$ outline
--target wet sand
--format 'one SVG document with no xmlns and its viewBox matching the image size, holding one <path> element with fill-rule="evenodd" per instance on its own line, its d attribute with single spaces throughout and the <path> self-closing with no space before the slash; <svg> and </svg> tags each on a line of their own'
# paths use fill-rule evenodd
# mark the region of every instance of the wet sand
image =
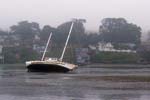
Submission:
<svg viewBox="0 0 150 100">
<path fill-rule="evenodd" d="M 149 100 L 150 96 L 150 68 L 149 66 L 141 65 L 136 68 L 132 65 L 125 66 L 119 65 L 120 66 L 110 65 L 97 65 L 93 67 L 94 66 L 82 66 L 73 72 L 67 73 L 32 73 L 28 73 L 25 68 L 24 66 L 18 65 L 17 66 L 13 65 L 14 66 L 8 65 L 0 65 L 0 100 Z"/>
</svg>

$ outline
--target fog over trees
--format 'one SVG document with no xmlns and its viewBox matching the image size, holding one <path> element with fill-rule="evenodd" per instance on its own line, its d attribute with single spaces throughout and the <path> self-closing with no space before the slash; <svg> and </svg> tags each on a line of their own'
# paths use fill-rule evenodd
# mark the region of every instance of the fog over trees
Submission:
<svg viewBox="0 0 150 100">
<path fill-rule="evenodd" d="M 75 44 L 79 42 L 81 43 L 79 44 L 93 44 L 101 41 L 115 43 L 131 43 L 140 44 L 141 40 L 140 41 L 141 35 L 141 28 L 135 24 L 127 22 L 124 18 L 104 18 L 101 22 L 100 26 L 99 27 L 99 32 L 97 33 L 93 33 L 87 34 L 85 31 L 84 22 L 80 21 L 75 22 L 72 32 L 70 42 Z M 61 43 L 65 42 L 65 40 L 68 34 L 71 23 L 72 22 L 65 22 L 61 24 L 57 27 L 56 28 L 49 25 L 45 25 L 42 29 L 39 28 L 40 24 L 36 22 L 21 21 L 16 25 L 12 25 L 10 28 L 10 32 L 0 31 L 0 34 L 3 34 L 8 33 L 16 35 L 23 41 L 30 42 L 32 43 L 36 35 L 40 37 L 41 41 L 46 41 L 51 31 L 53 34 L 53 41 L 56 43 Z"/>
<path fill-rule="evenodd" d="M 44 46 L 45 46 L 46 43 L 50 33 L 52 32 L 53 34 L 51 42 L 51 46 L 57 48 L 57 49 L 58 50 L 54 49 L 56 55 L 61 55 L 56 53 L 57 50 L 60 53 L 60 49 L 63 47 L 67 37 L 70 28 L 71 22 L 72 21 L 68 21 L 61 24 L 56 27 L 52 27 L 51 25 L 44 25 L 41 29 L 39 23 L 35 22 L 34 22 L 23 21 L 19 22 L 15 25 L 10 26 L 10 31 L 0 31 L 0 35 L 7 34 L 8 36 L 5 40 L 4 44 L 15 45 L 17 44 L 17 46 L 11 49 L 17 53 L 6 54 L 7 50 L 6 48 L 5 55 L 7 55 L 9 59 L 10 58 L 16 54 L 20 56 L 24 54 L 24 57 L 22 61 L 29 60 L 30 57 L 26 56 L 30 54 L 34 54 L 35 58 L 32 55 L 32 59 L 36 59 L 38 57 L 40 57 L 33 48 L 35 45 Z M 141 42 L 141 38 L 142 30 L 139 26 L 133 23 L 126 21 L 126 19 L 122 18 L 104 18 L 99 25 L 99 32 L 91 33 L 85 31 L 84 22 L 85 24 L 86 20 L 75 21 L 71 36 L 69 42 L 69 46 L 70 44 L 74 50 L 74 48 L 83 47 L 87 47 L 90 45 L 97 45 L 99 41 L 100 42 L 109 42 L 113 44 L 113 45 L 117 45 L 121 43 L 130 44 L 134 44 L 137 46 L 134 49 L 138 48 Z M 10 49 L 7 51 L 11 51 Z M 8 46 L 4 46 L 7 47 L 8 49 Z"/>
<path fill-rule="evenodd" d="M 130 23 L 129 23 L 123 18 L 106 18 L 102 20 L 102 24 L 99 29 L 101 39 L 104 41 L 114 43 L 132 43 L 139 44 L 141 40 L 140 41 L 141 35 L 141 28 L 138 26 L 134 24 Z"/>
</svg>

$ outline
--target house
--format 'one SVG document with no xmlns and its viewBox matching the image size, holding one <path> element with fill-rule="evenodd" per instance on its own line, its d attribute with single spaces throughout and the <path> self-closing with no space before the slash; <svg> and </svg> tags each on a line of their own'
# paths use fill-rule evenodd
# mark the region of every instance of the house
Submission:
<svg viewBox="0 0 150 100">
<path fill-rule="evenodd" d="M 36 44 L 33 45 L 33 50 L 34 50 L 40 54 L 44 52 L 45 48 L 45 46 L 41 46 Z"/>
<path fill-rule="evenodd" d="M 113 45 L 111 44 L 113 43 L 107 42 L 109 43 L 103 42 L 99 42 L 97 46 L 94 46 L 90 45 L 89 48 L 93 50 L 94 50 L 96 47 L 98 51 L 103 52 L 119 52 L 132 53 L 136 53 L 136 51 L 131 49 L 115 49 Z M 132 47 L 136 45 L 128 44 L 124 44 L 129 46 L 130 45 Z"/>
<path fill-rule="evenodd" d="M 110 43 L 99 42 L 98 45 L 98 50 L 101 51 L 112 51 L 114 48 L 114 46 Z"/>
</svg>

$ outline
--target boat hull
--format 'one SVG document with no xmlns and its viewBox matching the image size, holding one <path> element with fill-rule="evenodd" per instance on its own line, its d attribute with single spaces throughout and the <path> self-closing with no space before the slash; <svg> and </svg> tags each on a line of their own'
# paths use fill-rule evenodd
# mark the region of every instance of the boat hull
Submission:
<svg viewBox="0 0 150 100">
<path fill-rule="evenodd" d="M 28 61 L 27 63 L 26 61 L 26 66 L 29 72 L 68 72 L 73 70 L 78 66 L 76 65 L 63 62 L 55 61 Z"/>
<path fill-rule="evenodd" d="M 47 64 L 31 64 L 27 66 L 28 71 L 31 72 L 65 72 L 63 73 L 68 72 L 72 70 L 69 69 L 59 65 Z"/>
</svg>

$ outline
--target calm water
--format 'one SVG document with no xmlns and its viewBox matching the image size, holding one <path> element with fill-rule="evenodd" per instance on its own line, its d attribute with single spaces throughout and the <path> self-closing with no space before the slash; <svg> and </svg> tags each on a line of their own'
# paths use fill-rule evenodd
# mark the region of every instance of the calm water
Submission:
<svg viewBox="0 0 150 100">
<path fill-rule="evenodd" d="M 146 67 L 132 68 L 133 67 L 127 68 L 105 68 L 93 67 L 95 68 L 87 67 L 81 67 L 76 70 L 76 71 L 65 74 L 49 73 L 28 73 L 24 67 L 20 65 L 21 66 L 9 65 L 1 65 L 0 68 L 0 100 L 150 100 L 150 82 L 135 81 L 129 80 L 131 81 L 121 81 L 105 80 L 104 81 L 103 76 L 114 76 L 112 77 L 121 76 L 150 76 L 150 68 Z"/>
</svg>

